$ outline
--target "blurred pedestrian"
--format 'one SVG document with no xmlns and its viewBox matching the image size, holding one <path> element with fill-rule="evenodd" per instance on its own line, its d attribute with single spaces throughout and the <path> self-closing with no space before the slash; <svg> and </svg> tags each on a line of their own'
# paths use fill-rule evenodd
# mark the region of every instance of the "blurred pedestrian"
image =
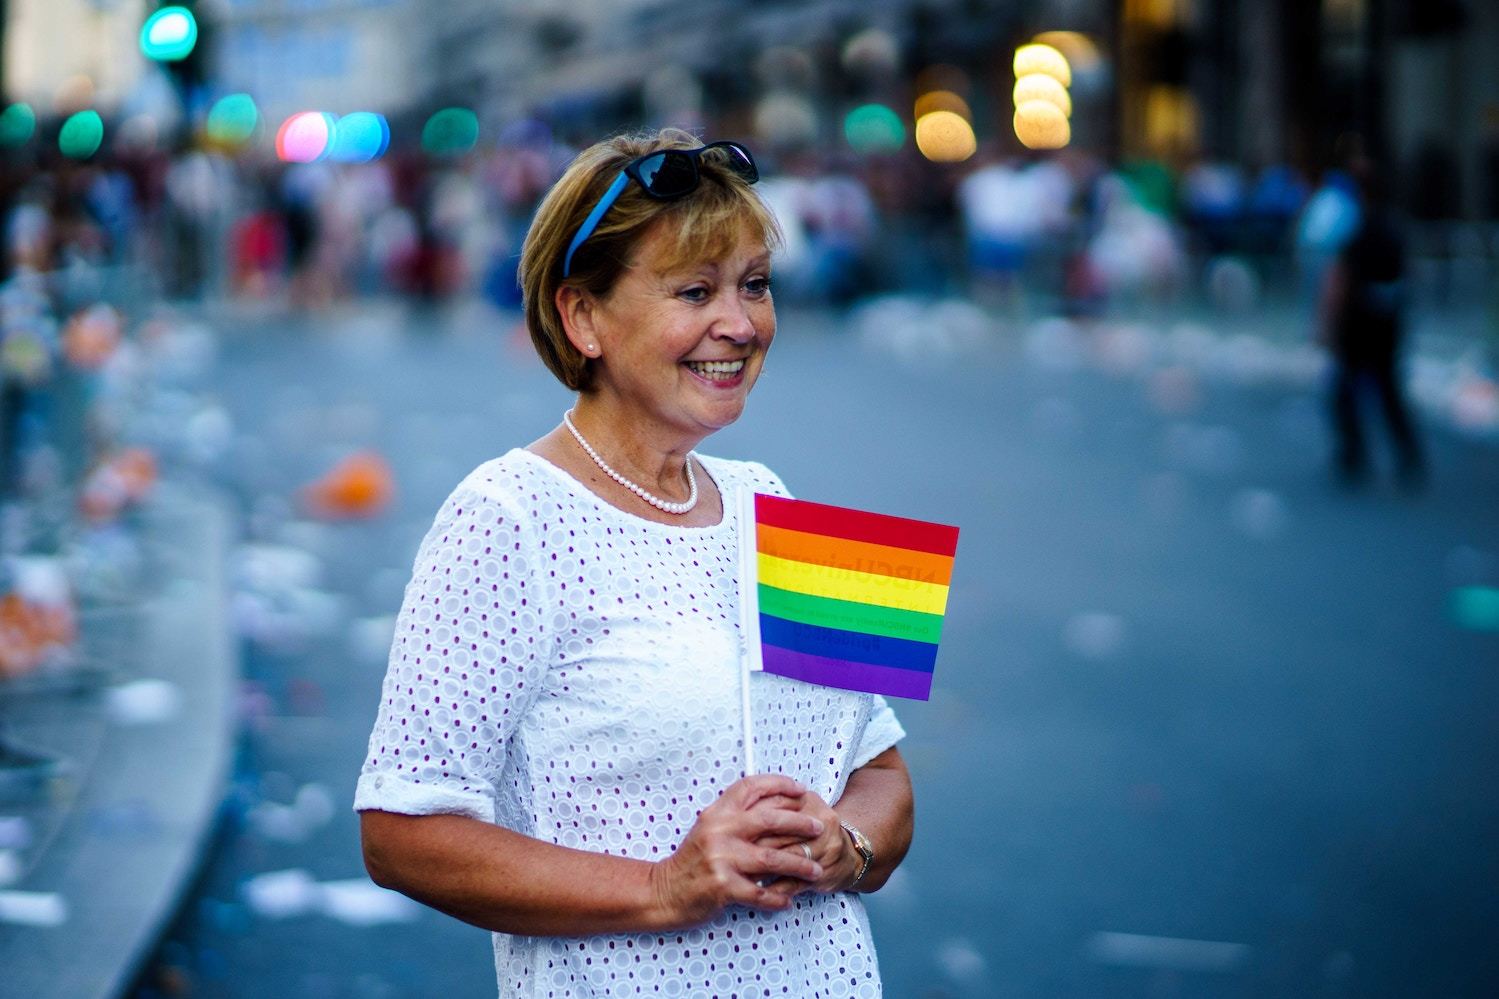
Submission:
<svg viewBox="0 0 1499 999">
<path fill-rule="evenodd" d="M 1360 484 L 1369 477 L 1369 460 L 1362 413 L 1364 396 L 1371 393 L 1379 403 L 1395 452 L 1397 479 L 1405 488 L 1421 488 L 1427 475 L 1424 456 L 1400 382 L 1399 359 L 1407 298 L 1405 238 L 1390 207 L 1382 177 L 1370 160 L 1359 160 L 1353 172 L 1360 197 L 1357 226 L 1327 274 L 1324 296 L 1324 330 L 1335 362 L 1332 383 L 1332 412 L 1337 441 L 1335 455 L 1336 473 L 1345 484 Z"/>
<path fill-rule="evenodd" d="M 777 223 L 751 188 L 759 173 L 746 148 L 673 130 L 609 140 L 582 152 L 542 202 L 526 240 L 520 268 L 528 329 L 543 361 L 579 399 L 547 436 L 478 467 L 450 496 L 423 544 L 400 617 L 376 724 L 356 796 L 371 877 L 492 932 L 502 993 L 565 997 L 647 994 L 663 983 L 680 995 L 719 996 L 771 990 L 797 996 L 876 997 L 882 988 L 860 892 L 877 890 L 904 856 L 911 836 L 911 784 L 895 744 L 904 732 L 882 698 L 759 675 L 750 690 L 766 772 L 745 775 L 739 718 L 738 528 L 731 498 L 741 490 L 786 494 L 780 480 L 763 465 L 699 456 L 693 448 L 740 417 L 776 331 L 770 267 Z"/>
</svg>

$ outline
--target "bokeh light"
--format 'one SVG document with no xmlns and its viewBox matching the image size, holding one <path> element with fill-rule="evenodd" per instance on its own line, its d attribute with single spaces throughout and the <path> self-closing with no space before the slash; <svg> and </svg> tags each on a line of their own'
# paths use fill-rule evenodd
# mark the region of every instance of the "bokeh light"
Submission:
<svg viewBox="0 0 1499 999">
<path fill-rule="evenodd" d="M 113 147 L 115 151 L 136 155 L 149 154 L 158 148 L 161 136 L 161 125 L 151 114 L 141 113 L 125 119 L 114 131 Z"/>
<path fill-rule="evenodd" d="M 971 122 L 973 116 L 968 102 L 957 93 L 949 90 L 935 90 L 923 93 L 916 99 L 914 106 L 914 118 L 918 120 L 926 115 L 936 111 L 950 111 Z"/>
<path fill-rule="evenodd" d="M 936 91 L 948 91 L 961 94 L 971 92 L 971 82 L 967 73 L 961 68 L 948 64 L 933 64 L 919 71 L 913 81 L 913 91 L 918 94 Z"/>
<path fill-rule="evenodd" d="M 977 150 L 976 138 L 972 127 L 966 119 L 953 111 L 939 110 L 925 115 L 917 121 L 915 128 L 915 141 L 919 150 L 926 158 L 935 162 L 961 162 L 972 156 Z"/>
<path fill-rule="evenodd" d="M 104 136 L 104 127 L 102 119 L 98 112 L 93 110 L 85 110 L 70 116 L 64 123 L 59 133 L 58 146 L 63 155 L 75 159 L 87 159 L 96 153 L 101 146 Z"/>
<path fill-rule="evenodd" d="M 29 141 L 35 133 L 36 125 L 36 116 L 34 111 L 27 103 L 13 103 L 0 112 L 0 147 L 14 147 L 22 145 Z"/>
<path fill-rule="evenodd" d="M 53 110 L 60 116 L 67 116 L 94 106 L 97 94 L 95 82 L 91 77 L 85 74 L 73 74 L 59 83 L 53 94 Z"/>
<path fill-rule="evenodd" d="M 386 117 L 369 112 L 355 112 L 337 120 L 328 149 L 328 157 L 338 162 L 351 163 L 367 163 L 383 155 L 388 148 L 390 140 L 390 129 Z"/>
<path fill-rule="evenodd" d="M 1068 90 L 1053 77 L 1043 74 L 1035 73 L 1020 77 L 1016 82 L 1013 92 L 1013 103 L 1017 108 L 1030 100 L 1042 100 L 1055 104 L 1064 115 L 1070 118 L 1072 111 L 1072 103 Z"/>
<path fill-rule="evenodd" d="M 244 144 L 252 137 L 259 122 L 259 112 L 253 99 L 247 93 L 229 94 L 217 101 L 210 110 L 206 125 L 206 131 L 209 138 L 217 144 L 233 147 Z"/>
<path fill-rule="evenodd" d="M 430 154 L 441 156 L 460 156 L 476 148 L 479 136 L 479 117 L 471 110 L 459 107 L 451 107 L 437 111 L 427 120 L 422 133 L 422 148 Z"/>
<path fill-rule="evenodd" d="M 811 102 L 805 95 L 787 90 L 769 92 L 756 105 L 753 118 L 755 134 L 771 145 L 789 147 L 816 142 L 818 134 L 818 115 Z"/>
<path fill-rule="evenodd" d="M 900 45 L 891 33 L 881 27 L 870 27 L 858 32 L 849 38 L 842 49 L 841 62 L 845 71 L 858 76 L 876 77 L 891 75 L 898 71 L 900 63 Z"/>
<path fill-rule="evenodd" d="M 1069 86 L 1071 82 L 1071 71 L 1069 63 L 1059 50 L 1048 45 L 1031 43 L 1017 48 L 1014 57 L 1013 66 L 1015 78 L 1037 73 L 1050 76 L 1063 86 Z"/>
<path fill-rule="evenodd" d="M 844 122 L 844 135 L 851 148 L 860 153 L 879 153 L 892 152 L 901 148 L 906 139 L 906 129 L 898 114 L 892 109 L 882 104 L 872 103 L 855 108 L 846 115 Z"/>
<path fill-rule="evenodd" d="M 315 162 L 327 155 L 334 131 L 335 119 L 330 114 L 309 111 L 292 115 L 279 128 L 276 140 L 276 150 L 278 158 L 285 162 L 300 163 Z"/>
<path fill-rule="evenodd" d="M 1070 127 L 1067 117 L 1057 105 L 1047 100 L 1030 100 L 1018 105 L 1013 118 L 1015 134 L 1021 143 L 1031 149 L 1058 149 L 1066 146 L 1071 141 Z"/>
<path fill-rule="evenodd" d="M 143 25 L 140 37 L 140 49 L 147 58 L 156 61 L 178 61 L 187 57 L 193 50 L 197 43 L 199 31 L 195 17 L 188 9 L 178 6 L 169 6 L 160 9 L 150 16 Z"/>
<path fill-rule="evenodd" d="M 1034 43 L 1050 46 L 1060 52 L 1070 65 L 1071 69 L 1079 74 L 1089 74 L 1099 69 L 1103 61 L 1096 43 L 1086 35 L 1073 31 L 1059 30 L 1042 32 L 1033 38 Z"/>
</svg>

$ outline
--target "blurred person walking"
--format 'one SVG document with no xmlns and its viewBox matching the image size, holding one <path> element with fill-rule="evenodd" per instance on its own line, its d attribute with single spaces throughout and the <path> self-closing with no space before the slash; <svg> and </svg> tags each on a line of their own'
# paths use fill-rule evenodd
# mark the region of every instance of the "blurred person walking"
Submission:
<svg viewBox="0 0 1499 999">
<path fill-rule="evenodd" d="M 580 154 L 540 205 L 519 264 L 527 325 L 542 361 L 579 398 L 556 429 L 479 467 L 452 493 L 422 545 L 398 622 L 376 724 L 357 789 L 366 864 L 375 881 L 492 932 L 501 993 L 577 997 L 640 995 L 877 997 L 882 987 L 861 893 L 878 890 L 905 855 L 913 831 L 910 777 L 895 745 L 905 733 L 883 698 L 762 675 L 749 688 L 765 772 L 747 774 L 739 726 L 738 529 L 732 498 L 741 490 L 787 495 L 783 483 L 762 464 L 700 456 L 693 448 L 740 417 L 777 329 L 770 277 L 777 222 L 751 188 L 759 174 L 748 149 L 671 130 L 601 142 Z"/>
<path fill-rule="evenodd" d="M 1359 192 L 1358 223 L 1327 273 L 1324 287 L 1323 332 L 1334 359 L 1331 399 L 1332 417 L 1336 434 L 1335 471 L 1342 484 L 1359 485 L 1369 478 L 1369 455 L 1364 429 L 1363 396 L 1371 393 L 1379 403 L 1395 452 L 1397 481 L 1407 489 L 1420 489 L 1426 481 L 1426 462 L 1400 382 L 1399 359 L 1408 296 L 1406 278 L 1406 241 L 1390 205 L 1383 179 L 1373 162 L 1360 158 L 1351 170 Z"/>
</svg>

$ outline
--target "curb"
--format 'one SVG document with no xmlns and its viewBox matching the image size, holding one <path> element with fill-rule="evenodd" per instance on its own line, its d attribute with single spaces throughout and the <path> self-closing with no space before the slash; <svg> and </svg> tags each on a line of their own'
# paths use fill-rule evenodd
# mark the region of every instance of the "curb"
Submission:
<svg viewBox="0 0 1499 999">
<path fill-rule="evenodd" d="M 77 795 L 55 836 L 17 890 L 57 894 L 65 906 L 66 918 L 54 926 L 0 926 L 0 968 L 4 968 L 5 993 L 44 999 L 110 999 L 125 994 L 156 947 L 191 884 L 214 829 L 229 777 L 237 730 L 238 653 L 231 631 L 227 573 L 233 521 L 222 497 L 165 483 L 144 513 L 147 537 L 162 567 L 161 595 L 147 603 L 137 679 L 163 680 L 181 692 L 175 713 L 151 724 L 105 723 L 98 751 L 78 776 Z"/>
</svg>

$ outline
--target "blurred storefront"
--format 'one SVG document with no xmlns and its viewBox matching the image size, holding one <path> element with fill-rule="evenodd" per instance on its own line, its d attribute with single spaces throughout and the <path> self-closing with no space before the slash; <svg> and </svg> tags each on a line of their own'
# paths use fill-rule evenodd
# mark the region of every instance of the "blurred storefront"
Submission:
<svg viewBox="0 0 1499 999">
<path fill-rule="evenodd" d="M 1412 210 L 1428 218 L 1496 217 L 1495 163 L 1499 155 L 1499 65 L 1483 55 L 1499 50 L 1499 6 L 1462 0 L 1278 0 L 1122 0 L 1117 4 L 1120 63 L 1117 93 L 1120 153 L 1181 162 L 1199 156 L 1257 166 L 1288 162 L 1312 174 L 1335 163 L 1343 136 L 1359 134 L 1367 151 L 1396 168 L 1403 182 L 1399 189 Z"/>
</svg>

